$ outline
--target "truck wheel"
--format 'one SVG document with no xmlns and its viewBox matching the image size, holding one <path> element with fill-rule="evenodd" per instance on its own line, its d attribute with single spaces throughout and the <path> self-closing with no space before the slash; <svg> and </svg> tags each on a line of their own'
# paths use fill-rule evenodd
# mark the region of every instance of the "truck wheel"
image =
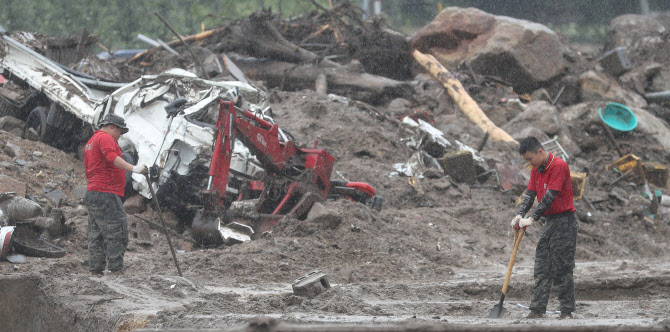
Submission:
<svg viewBox="0 0 670 332">
<path fill-rule="evenodd" d="M 34 129 L 37 133 L 39 137 L 40 141 L 45 142 L 46 135 L 47 131 L 47 109 L 41 106 L 38 106 L 33 109 L 28 116 L 25 127 L 23 131 L 22 138 L 26 138 L 26 134 L 30 128 Z"/>
</svg>

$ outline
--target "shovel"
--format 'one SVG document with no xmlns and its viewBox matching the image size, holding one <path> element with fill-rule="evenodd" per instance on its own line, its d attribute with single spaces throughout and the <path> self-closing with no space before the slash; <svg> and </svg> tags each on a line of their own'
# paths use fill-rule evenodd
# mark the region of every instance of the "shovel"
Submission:
<svg viewBox="0 0 670 332">
<path fill-rule="evenodd" d="M 525 231 L 525 227 L 519 231 L 519 229 L 516 229 L 515 236 L 515 241 L 512 254 L 509 262 L 506 276 L 502 290 L 501 297 L 499 303 L 495 305 L 488 316 L 488 318 L 498 318 L 502 316 L 506 310 L 504 309 L 503 304 L 508 287 L 509 282 L 519 244 L 523 236 Z"/>
</svg>

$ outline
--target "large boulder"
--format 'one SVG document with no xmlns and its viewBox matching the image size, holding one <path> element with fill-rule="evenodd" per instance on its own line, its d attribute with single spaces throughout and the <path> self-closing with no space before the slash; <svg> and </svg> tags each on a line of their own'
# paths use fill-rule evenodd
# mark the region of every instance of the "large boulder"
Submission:
<svg viewBox="0 0 670 332">
<path fill-rule="evenodd" d="M 602 72 L 597 72 L 592 70 L 584 73 L 580 77 L 580 92 L 582 101 L 608 101 L 620 103 L 630 107 L 643 107 L 647 106 L 645 99 L 641 96 L 629 90 L 622 88 L 616 80 L 611 76 Z"/>
<path fill-rule="evenodd" d="M 449 7 L 442 11 L 434 20 L 416 33 L 411 40 L 411 46 L 425 53 L 430 53 L 448 68 L 453 68 L 463 60 L 469 61 L 474 71 L 480 74 L 496 76 L 511 83 L 517 90 L 530 92 L 544 83 L 561 75 L 568 66 L 564 56 L 567 50 L 553 31 L 544 25 L 503 16 L 496 16 L 474 8 Z"/>
<path fill-rule="evenodd" d="M 561 125 L 558 116 L 557 108 L 545 101 L 534 101 L 529 103 L 525 110 L 501 128 L 509 133 L 513 133 L 520 132 L 529 127 L 533 127 L 538 129 L 550 136 L 557 134 L 560 130 Z"/>
<path fill-rule="evenodd" d="M 604 50 L 608 51 L 617 47 L 624 47 L 633 65 L 633 66 L 640 65 L 647 61 L 655 61 L 667 64 L 670 59 L 670 46 L 667 40 L 667 31 L 661 22 L 653 17 L 644 15 L 629 14 L 617 17 L 612 20 L 610 24 L 610 34 L 605 46 Z"/>
<path fill-rule="evenodd" d="M 630 108 L 635 114 L 638 120 L 638 125 L 635 130 L 639 131 L 647 135 L 655 138 L 665 151 L 670 151 L 670 129 L 666 126 L 665 122 L 642 108 Z"/>
<path fill-rule="evenodd" d="M 549 136 L 541 130 L 533 127 L 527 127 L 521 130 L 511 133 L 511 136 L 516 140 L 520 142 L 524 139 L 528 137 L 534 137 L 541 142 L 545 142 L 550 140 Z"/>
</svg>

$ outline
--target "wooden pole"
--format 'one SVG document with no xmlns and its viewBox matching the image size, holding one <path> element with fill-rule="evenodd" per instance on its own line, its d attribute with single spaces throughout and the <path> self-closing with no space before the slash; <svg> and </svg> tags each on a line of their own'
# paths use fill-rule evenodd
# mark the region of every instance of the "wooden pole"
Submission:
<svg viewBox="0 0 670 332">
<path fill-rule="evenodd" d="M 417 50 L 413 50 L 413 56 L 418 63 L 422 66 L 438 81 L 444 86 L 448 93 L 460 110 L 481 128 L 491 139 L 520 144 L 506 132 L 497 126 L 491 121 L 467 92 L 460 82 L 443 66 L 431 54 L 424 54 Z"/>
<path fill-rule="evenodd" d="M 209 80 L 210 78 L 209 74 L 207 72 L 202 64 L 179 33 L 176 32 L 173 28 L 161 15 L 156 12 L 154 14 L 176 35 L 181 42 L 186 48 L 192 56 L 195 62 L 201 69 L 205 78 Z"/>
</svg>

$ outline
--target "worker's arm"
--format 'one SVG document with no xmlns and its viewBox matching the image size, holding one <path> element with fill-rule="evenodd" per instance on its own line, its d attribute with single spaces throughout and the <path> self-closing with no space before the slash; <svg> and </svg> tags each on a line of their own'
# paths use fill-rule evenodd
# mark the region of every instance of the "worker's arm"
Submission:
<svg viewBox="0 0 670 332">
<path fill-rule="evenodd" d="M 132 172 L 133 165 L 127 162 L 120 157 L 118 156 L 117 155 L 113 162 L 113 164 L 114 166 L 123 170 Z"/>
<path fill-rule="evenodd" d="M 525 194 L 524 194 L 522 202 L 520 206 L 519 211 L 517 215 L 524 217 L 526 214 L 531 208 L 537 195 L 535 191 L 531 190 L 526 190 Z"/>
<path fill-rule="evenodd" d="M 118 156 L 114 159 L 113 164 L 114 166 L 123 170 L 141 174 L 148 174 L 148 169 L 146 165 L 142 164 L 141 164 L 134 166 L 131 164 L 122 159 L 122 158 Z"/>
<path fill-rule="evenodd" d="M 534 221 L 537 221 L 549 208 L 558 194 L 560 192 L 556 190 L 547 190 L 547 191 L 530 218 Z"/>
</svg>

